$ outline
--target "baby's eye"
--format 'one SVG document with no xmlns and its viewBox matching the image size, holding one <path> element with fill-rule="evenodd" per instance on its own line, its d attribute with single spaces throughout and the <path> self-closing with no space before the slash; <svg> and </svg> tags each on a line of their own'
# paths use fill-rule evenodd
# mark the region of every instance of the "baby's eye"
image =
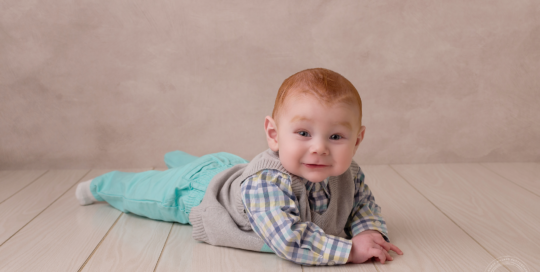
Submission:
<svg viewBox="0 0 540 272">
<path fill-rule="evenodd" d="M 305 137 L 309 137 L 310 136 L 308 132 L 304 131 L 302 131 L 298 132 L 299 135 Z"/>
<path fill-rule="evenodd" d="M 342 136 L 335 134 L 333 135 L 332 136 L 331 134 L 330 139 L 334 140 L 338 140 L 342 138 Z"/>
</svg>

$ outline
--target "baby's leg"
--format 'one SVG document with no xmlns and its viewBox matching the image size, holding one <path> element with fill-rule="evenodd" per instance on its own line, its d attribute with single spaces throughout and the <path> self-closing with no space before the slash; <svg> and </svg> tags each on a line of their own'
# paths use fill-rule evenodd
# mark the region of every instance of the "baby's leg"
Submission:
<svg viewBox="0 0 540 272">
<path fill-rule="evenodd" d="M 189 214 L 192 208 L 200 204 L 203 198 L 208 185 L 216 174 L 237 164 L 247 163 L 247 161 L 235 155 L 223 152 L 203 156 L 199 158 L 178 153 L 174 156 L 180 159 L 173 162 L 174 168 L 163 171 L 149 171 L 138 173 L 133 173 L 114 171 L 93 179 L 88 183 L 80 183 L 80 190 L 77 197 L 83 205 L 88 202 L 99 201 L 106 201 L 115 208 L 124 212 L 129 212 L 157 220 L 178 222 L 185 224 L 189 223 Z M 88 197 L 89 201 L 84 201 L 85 195 L 90 194 L 94 198 Z"/>
<path fill-rule="evenodd" d="M 174 152 L 169 152 L 165 154 L 165 162 L 169 169 L 170 168 L 182 167 L 191 163 L 199 157 L 194 156 L 182 151 L 172 151 Z M 84 182 L 80 182 L 76 190 L 76 197 L 81 205 L 90 205 L 98 200 L 92 194 L 90 189 L 90 185 L 92 180 L 89 180 Z"/>
<path fill-rule="evenodd" d="M 189 223 L 184 202 L 176 200 L 187 197 L 190 192 L 190 181 L 182 178 L 186 174 L 183 168 L 175 168 L 164 171 L 148 171 L 137 173 L 114 171 L 95 178 L 90 181 L 80 183 L 77 188 L 76 195 L 81 205 L 85 205 L 90 204 L 95 201 L 107 201 L 110 205 L 123 212 L 128 212 L 154 219 L 165 221 L 172 221 L 186 224 Z"/>
</svg>

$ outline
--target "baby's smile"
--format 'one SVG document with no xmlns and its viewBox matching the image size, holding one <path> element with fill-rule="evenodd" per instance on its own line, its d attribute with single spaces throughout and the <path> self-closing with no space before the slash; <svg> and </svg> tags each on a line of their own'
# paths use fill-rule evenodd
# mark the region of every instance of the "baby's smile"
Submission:
<svg viewBox="0 0 540 272">
<path fill-rule="evenodd" d="M 319 164 L 303 164 L 307 167 L 313 169 L 318 169 L 322 168 L 329 167 L 329 165 Z"/>
</svg>

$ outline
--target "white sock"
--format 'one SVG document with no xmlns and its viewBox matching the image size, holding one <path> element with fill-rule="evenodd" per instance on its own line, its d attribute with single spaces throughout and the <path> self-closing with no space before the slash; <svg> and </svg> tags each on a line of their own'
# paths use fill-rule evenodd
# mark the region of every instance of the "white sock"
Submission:
<svg viewBox="0 0 540 272">
<path fill-rule="evenodd" d="M 93 203 L 97 201 L 90 191 L 90 184 L 92 180 L 90 180 L 83 182 L 79 183 L 76 189 L 75 195 L 80 205 L 88 205 Z"/>
</svg>

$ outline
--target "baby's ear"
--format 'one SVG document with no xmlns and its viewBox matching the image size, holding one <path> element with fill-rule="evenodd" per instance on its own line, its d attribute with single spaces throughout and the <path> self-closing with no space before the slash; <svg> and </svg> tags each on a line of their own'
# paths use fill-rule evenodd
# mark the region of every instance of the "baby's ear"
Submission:
<svg viewBox="0 0 540 272">
<path fill-rule="evenodd" d="M 358 133 L 354 149 L 355 154 L 357 150 L 359 146 L 359 145 L 362 141 L 364 138 L 366 128 L 365 126 L 361 126 L 359 133 Z"/>
<path fill-rule="evenodd" d="M 266 116 L 264 125 L 267 138 L 268 145 L 271 150 L 275 152 L 279 151 L 278 150 L 278 138 L 277 127 L 275 122 L 273 118 L 269 116 Z"/>
</svg>

